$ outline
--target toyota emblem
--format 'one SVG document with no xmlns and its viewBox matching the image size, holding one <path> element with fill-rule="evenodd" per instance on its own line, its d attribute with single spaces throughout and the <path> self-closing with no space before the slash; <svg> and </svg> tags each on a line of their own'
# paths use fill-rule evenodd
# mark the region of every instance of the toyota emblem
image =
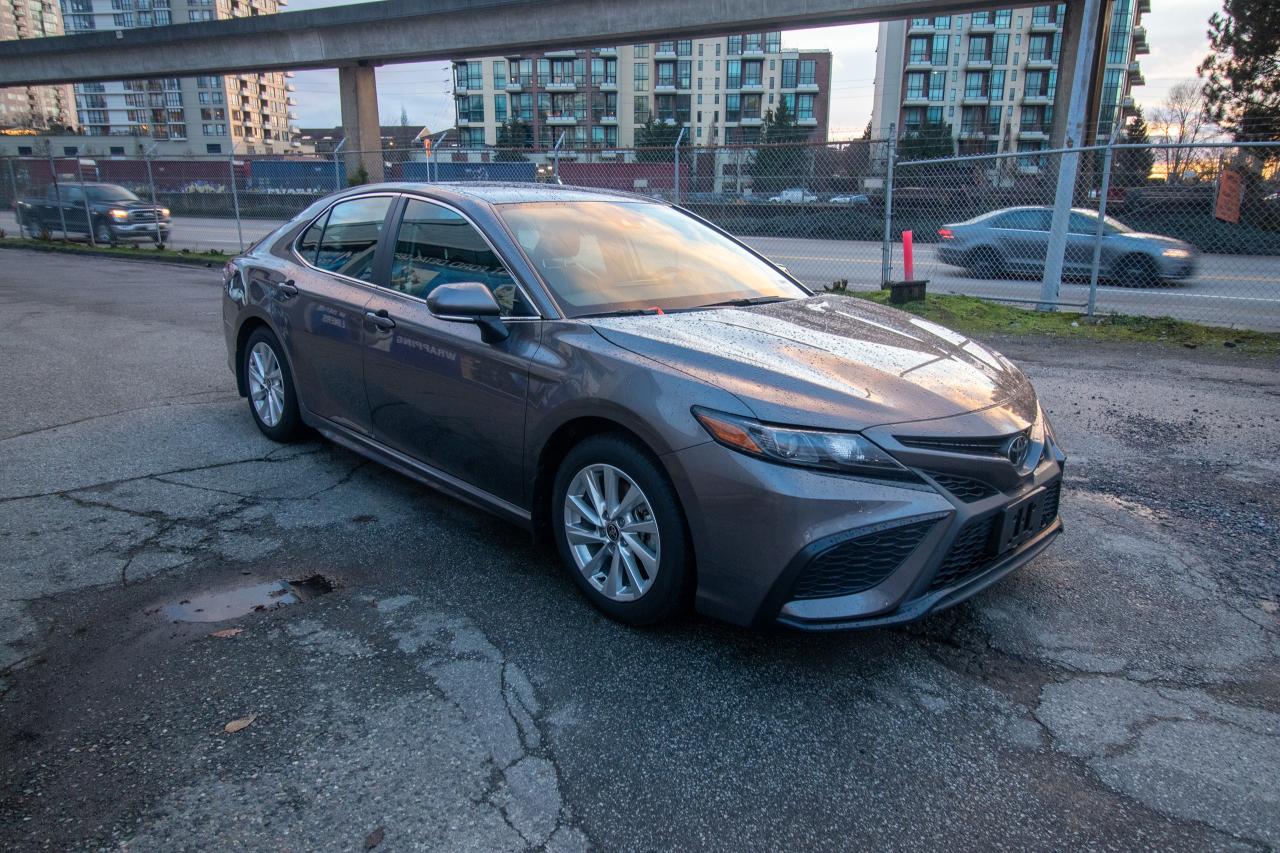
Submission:
<svg viewBox="0 0 1280 853">
<path fill-rule="evenodd" d="M 1028 438 L 1025 434 L 1020 433 L 1012 437 L 1008 442 L 1005 448 L 1006 455 L 1010 462 L 1017 468 L 1021 468 L 1025 462 L 1030 446 L 1030 442 Z"/>
</svg>

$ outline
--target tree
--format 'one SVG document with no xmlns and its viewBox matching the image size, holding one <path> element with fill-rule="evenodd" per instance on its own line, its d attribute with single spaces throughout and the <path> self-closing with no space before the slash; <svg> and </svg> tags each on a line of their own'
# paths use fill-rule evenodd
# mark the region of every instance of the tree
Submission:
<svg viewBox="0 0 1280 853">
<path fill-rule="evenodd" d="M 400 113 L 399 123 L 402 128 L 408 128 L 410 123 L 408 115 L 405 107 L 402 105 Z"/>
<path fill-rule="evenodd" d="M 520 162 L 527 161 L 527 157 L 519 150 L 529 148 L 532 144 L 532 135 L 531 128 L 523 121 L 517 118 L 512 118 L 499 126 L 497 133 L 497 145 L 498 151 L 495 157 L 495 161 L 504 162 Z"/>
<path fill-rule="evenodd" d="M 811 177 L 812 152 L 799 144 L 807 139 L 808 131 L 797 125 L 795 117 L 783 102 L 775 109 L 767 111 L 758 147 L 748 167 L 748 172 L 752 177 L 753 192 L 772 193 L 789 187 L 808 185 Z"/>
<path fill-rule="evenodd" d="M 1131 188 L 1141 186 L 1147 183 L 1154 164 L 1155 156 L 1150 147 L 1138 149 L 1130 149 L 1124 148 L 1116 150 L 1113 157 L 1111 183 L 1118 188 Z M 1118 140 L 1124 143 L 1145 145 L 1149 143 L 1148 129 L 1140 107 Z"/>
<path fill-rule="evenodd" d="M 651 116 L 646 122 L 636 129 L 635 143 L 637 148 L 636 158 L 637 162 L 672 162 L 676 140 L 680 137 L 681 125 L 655 119 Z M 690 135 L 686 130 L 682 143 L 682 148 L 690 145 Z"/>
<path fill-rule="evenodd" d="M 1224 0 L 1222 12 L 1210 16 L 1208 35 L 1212 52 L 1196 69 L 1204 81 L 1204 96 L 1210 119 L 1218 123 L 1237 140 L 1280 141 L 1280 5 L 1273 0 Z"/>
<path fill-rule="evenodd" d="M 1196 143 L 1210 136 L 1213 130 L 1206 108 L 1203 84 L 1197 79 L 1188 79 L 1175 84 L 1170 90 L 1162 106 L 1153 111 L 1151 125 L 1165 142 L 1184 144 Z M 1183 175 L 1198 153 L 1192 149 L 1180 148 L 1163 148 L 1162 153 L 1167 181 L 1172 181 Z"/>
<path fill-rule="evenodd" d="M 955 145 L 950 124 L 943 122 L 936 122 L 923 125 L 917 129 L 904 131 L 898 143 L 897 156 L 898 160 L 919 160 L 951 157 L 955 155 Z"/>
</svg>

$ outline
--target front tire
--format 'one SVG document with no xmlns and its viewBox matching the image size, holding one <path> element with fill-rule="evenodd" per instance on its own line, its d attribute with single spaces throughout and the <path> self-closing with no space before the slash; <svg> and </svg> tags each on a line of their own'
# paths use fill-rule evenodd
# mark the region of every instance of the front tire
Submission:
<svg viewBox="0 0 1280 853">
<path fill-rule="evenodd" d="M 1130 255 L 1122 258 L 1117 262 L 1113 276 L 1121 286 L 1141 288 L 1153 287 L 1162 283 L 1156 263 L 1150 258 L 1145 255 Z"/>
<path fill-rule="evenodd" d="M 611 618 L 637 627 L 663 622 L 685 607 L 693 576 L 692 553 L 684 515 L 671 482 L 655 459 L 641 445 L 621 435 L 607 434 L 588 438 L 568 453 L 556 474 L 550 514 L 558 550 L 573 579 L 591 603 Z"/>
<path fill-rule="evenodd" d="M 94 227 L 94 240 L 99 245 L 103 245 L 112 246 L 116 244 L 116 238 L 109 224 L 105 221 L 99 220 Z"/>
<path fill-rule="evenodd" d="M 252 333 L 245 345 L 243 353 L 243 369 L 251 414 L 261 432 L 274 441 L 286 443 L 296 440 L 301 436 L 302 427 L 293 380 L 281 346 L 276 336 L 268 328 L 260 328 Z"/>
</svg>

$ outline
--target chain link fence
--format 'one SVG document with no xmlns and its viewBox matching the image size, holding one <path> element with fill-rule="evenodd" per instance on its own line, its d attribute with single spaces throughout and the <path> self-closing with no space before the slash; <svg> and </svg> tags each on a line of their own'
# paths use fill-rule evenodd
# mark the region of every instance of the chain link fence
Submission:
<svg viewBox="0 0 1280 853">
<path fill-rule="evenodd" d="M 75 211 L 76 188 L 96 182 L 118 185 L 171 212 L 173 229 L 162 238 L 172 248 L 235 253 L 323 196 L 382 172 L 384 180 L 414 182 L 501 181 L 577 185 L 638 193 L 678 203 L 746 241 L 815 290 L 840 282 L 852 290 L 871 290 L 908 277 L 929 282 L 928 290 L 1079 312 L 1166 316 L 1212 324 L 1280 331 L 1280 144 L 1107 145 L 1075 150 L 936 156 L 917 142 L 858 141 L 812 145 L 693 147 L 634 149 L 464 149 L 345 151 L 313 156 L 103 157 L 21 157 L 0 159 L 0 201 L 10 213 L 0 223 L 7 235 L 94 241 L 83 222 L 94 213 Z M 16 221 L 21 202 L 43 203 L 40 221 Z M 961 148 L 979 144 L 982 128 L 961 128 Z M 1059 172 L 1076 174 L 1072 185 L 1059 192 Z"/>
</svg>

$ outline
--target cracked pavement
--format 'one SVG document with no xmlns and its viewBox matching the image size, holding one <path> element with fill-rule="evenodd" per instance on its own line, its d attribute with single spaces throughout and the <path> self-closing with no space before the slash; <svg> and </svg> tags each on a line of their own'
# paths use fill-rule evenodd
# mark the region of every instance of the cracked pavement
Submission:
<svg viewBox="0 0 1280 853">
<path fill-rule="evenodd" d="M 0 460 L 0 847 L 16 850 L 358 849 L 380 827 L 383 849 L 493 850 L 870 848 L 877 849 L 1273 849 L 1280 846 L 1280 574 L 1278 570 L 1280 364 L 1248 355 L 1037 340 L 996 342 L 1033 376 L 1070 456 L 1062 509 L 1068 532 L 1045 556 L 969 603 L 902 630 L 819 636 L 741 630 L 695 617 L 643 632 L 604 621 L 581 598 L 550 552 L 517 530 L 320 440 L 282 448 L 258 434 L 225 366 L 214 271 L 14 252 L 0 279 L 4 317 Z M 337 584 L 332 593 L 225 622 L 168 623 L 162 607 L 197 595 L 318 574 Z M 227 735 L 224 723 L 253 714 L 249 728 Z M 224 626 L 245 629 L 229 639 L 208 636 Z"/>
</svg>

